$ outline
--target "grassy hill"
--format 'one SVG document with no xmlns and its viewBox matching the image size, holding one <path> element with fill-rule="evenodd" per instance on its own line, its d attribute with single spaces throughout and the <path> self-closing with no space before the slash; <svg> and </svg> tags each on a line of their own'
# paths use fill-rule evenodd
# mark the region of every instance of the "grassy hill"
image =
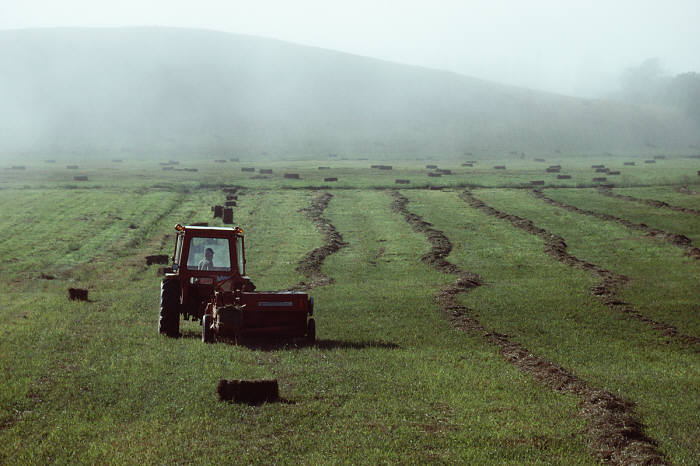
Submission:
<svg viewBox="0 0 700 466">
<path fill-rule="evenodd" d="M 452 73 L 410 66 L 262 38 L 201 30 L 158 28 L 117 28 L 113 29 L 44 29 L 0 31 L 0 156 L 62 154 L 93 156 L 175 154 L 202 156 L 312 157 L 332 153 L 350 157 L 457 156 L 469 152 L 493 155 L 523 152 L 601 153 L 669 150 L 683 151 L 698 143 L 698 127 L 678 111 L 664 108 L 640 107 L 604 101 L 578 99 L 491 83 Z"/>
</svg>

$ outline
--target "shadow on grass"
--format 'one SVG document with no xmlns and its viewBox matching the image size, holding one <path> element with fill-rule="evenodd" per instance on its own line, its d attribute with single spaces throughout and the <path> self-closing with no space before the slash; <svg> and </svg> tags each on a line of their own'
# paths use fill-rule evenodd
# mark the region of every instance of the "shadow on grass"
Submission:
<svg viewBox="0 0 700 466">
<path fill-rule="evenodd" d="M 243 346 L 250 349 L 269 351 L 283 349 L 298 349 L 310 347 L 315 347 L 323 350 L 342 349 L 353 349 L 358 350 L 371 348 L 392 349 L 396 349 L 401 348 L 396 344 L 391 342 L 381 341 L 359 341 L 324 339 L 319 339 L 312 343 L 305 338 L 296 337 L 296 338 L 285 337 L 273 338 L 241 338 L 236 341 L 230 338 L 218 338 L 217 343 Z M 194 330 L 186 330 L 181 333 L 181 338 L 188 339 L 201 339 L 201 333 Z"/>
</svg>

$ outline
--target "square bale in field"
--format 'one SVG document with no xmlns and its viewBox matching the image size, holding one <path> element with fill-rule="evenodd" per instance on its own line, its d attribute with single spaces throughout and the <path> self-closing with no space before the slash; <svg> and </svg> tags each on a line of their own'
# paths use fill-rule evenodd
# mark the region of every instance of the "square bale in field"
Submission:
<svg viewBox="0 0 700 466">
<path fill-rule="evenodd" d="M 548 173 L 558 173 L 560 172 L 560 168 L 550 168 L 552 167 L 546 169 L 547 174 Z"/>
<path fill-rule="evenodd" d="M 75 181 L 88 181 L 88 176 L 86 175 L 77 175 L 73 177 L 74 182 Z"/>
<path fill-rule="evenodd" d="M 493 167 L 495 168 L 493 169 L 500 170 L 505 170 L 506 168 L 506 166 L 504 165 L 498 165 Z"/>
<path fill-rule="evenodd" d="M 462 163 L 461 166 L 466 167 L 473 167 L 473 163 L 469 162 L 464 162 L 466 163 Z"/>
<path fill-rule="evenodd" d="M 436 169 L 438 168 L 437 165 L 431 164 L 425 166 L 426 169 Z"/>
<path fill-rule="evenodd" d="M 560 169 L 562 168 L 560 164 L 556 164 L 558 165 L 551 165 L 547 168 L 556 169 Z"/>
<path fill-rule="evenodd" d="M 635 166 L 636 164 L 636 162 L 624 162 L 623 165 L 628 166 Z"/>
<path fill-rule="evenodd" d="M 654 155 L 654 159 L 661 160 L 662 160 L 666 159 L 666 155 L 656 155 L 655 157 Z"/>
<path fill-rule="evenodd" d="M 324 182 L 337 182 L 338 180 L 338 178 L 336 177 L 326 177 L 325 179 L 324 177 Z"/>
<path fill-rule="evenodd" d="M 233 157 L 229 159 L 231 162 L 239 162 L 239 158 L 237 157 Z"/>
<path fill-rule="evenodd" d="M 441 186 L 430 186 L 429 190 L 441 190 L 445 187 Z"/>
<path fill-rule="evenodd" d="M 284 178 L 289 179 L 300 179 L 300 174 L 298 173 L 285 173 L 284 176 Z"/>
<path fill-rule="evenodd" d="M 546 162 L 546 160 L 542 158 L 534 158 L 534 161 L 537 162 L 542 162 L 542 163 Z"/>
<path fill-rule="evenodd" d="M 225 201 L 225 206 L 228 207 L 232 207 L 237 206 L 237 201 L 233 200 L 229 200 L 231 201 Z"/>
<path fill-rule="evenodd" d="M 610 171 L 606 174 L 611 175 L 620 175 L 621 172 L 619 171 Z"/>
<path fill-rule="evenodd" d="M 89 301 L 88 300 L 88 290 L 86 289 L 74 288 L 68 288 L 68 296 L 69 300 Z"/>
<path fill-rule="evenodd" d="M 436 172 L 445 175 L 451 175 L 452 173 L 453 172 L 449 169 L 437 169 Z"/>
<path fill-rule="evenodd" d="M 167 171 L 172 170 L 175 168 L 172 166 L 163 166 L 162 169 L 163 170 Z"/>
<path fill-rule="evenodd" d="M 603 177 L 596 177 L 591 180 L 594 182 L 603 182 L 607 181 L 607 178 Z"/>
<path fill-rule="evenodd" d="M 645 160 L 644 163 L 648 164 L 652 164 L 656 163 L 656 160 Z"/>
<path fill-rule="evenodd" d="M 612 189 L 616 186 L 613 184 L 602 184 L 598 186 L 599 188 L 608 189 Z"/>
<path fill-rule="evenodd" d="M 605 166 L 603 165 L 592 165 L 591 168 L 596 169 L 605 168 Z"/>
<path fill-rule="evenodd" d="M 222 159 L 219 159 L 215 160 L 215 163 L 227 163 L 227 160 Z"/>
<path fill-rule="evenodd" d="M 609 168 L 598 168 L 594 171 L 597 173 L 607 173 L 609 172 Z"/>
<path fill-rule="evenodd" d="M 272 174 L 273 172 L 273 170 L 271 169 L 260 169 L 259 172 L 261 174 Z"/>
<path fill-rule="evenodd" d="M 543 180 L 533 180 L 529 182 L 531 183 L 529 184 L 534 185 L 544 185 L 545 183 L 545 181 Z"/>
<path fill-rule="evenodd" d="M 380 165 L 371 165 L 370 168 L 374 169 L 378 169 Z"/>
<path fill-rule="evenodd" d="M 443 175 L 440 173 L 430 172 L 432 173 L 428 173 L 428 176 L 431 177 L 440 177 Z"/>
<path fill-rule="evenodd" d="M 75 170 L 79 168 L 78 165 L 67 165 L 66 168 L 67 169 Z"/>
<path fill-rule="evenodd" d="M 395 184 L 409 184 L 410 182 L 410 180 L 404 179 L 396 179 L 395 182 Z"/>
<path fill-rule="evenodd" d="M 232 401 L 236 403 L 245 403 L 254 405 L 266 402 L 273 402 L 279 399 L 279 390 L 277 380 L 273 379 L 241 380 L 230 380 L 220 379 L 216 390 L 220 401 Z"/>
<path fill-rule="evenodd" d="M 162 254 L 160 255 L 152 255 L 146 256 L 145 261 L 146 259 L 146 265 L 159 264 L 166 264 L 170 261 L 168 255 Z"/>
<path fill-rule="evenodd" d="M 381 170 L 391 170 L 394 168 L 390 165 L 380 165 L 377 167 Z"/>
<path fill-rule="evenodd" d="M 185 168 L 184 171 L 191 172 L 198 172 L 198 169 L 196 168 Z"/>
<path fill-rule="evenodd" d="M 237 198 L 238 196 L 233 194 L 229 194 L 226 196 L 226 200 L 237 200 Z"/>
<path fill-rule="evenodd" d="M 562 174 L 558 175 L 557 174 L 557 179 L 571 179 L 571 175 L 567 175 Z"/>
<path fill-rule="evenodd" d="M 328 170 L 331 168 L 328 166 L 320 166 L 319 165 L 318 170 Z"/>
<path fill-rule="evenodd" d="M 241 171 L 244 172 L 254 172 L 255 170 L 255 168 L 253 167 L 241 167 Z"/>
<path fill-rule="evenodd" d="M 232 224 L 233 222 L 233 209 L 229 207 L 230 208 L 224 208 L 223 212 L 223 216 L 222 220 L 224 224 Z"/>
<path fill-rule="evenodd" d="M 224 207 L 220 205 L 215 205 L 214 207 L 213 205 L 213 210 L 214 214 L 213 215 L 214 218 L 221 218 L 223 215 L 223 211 Z"/>
</svg>

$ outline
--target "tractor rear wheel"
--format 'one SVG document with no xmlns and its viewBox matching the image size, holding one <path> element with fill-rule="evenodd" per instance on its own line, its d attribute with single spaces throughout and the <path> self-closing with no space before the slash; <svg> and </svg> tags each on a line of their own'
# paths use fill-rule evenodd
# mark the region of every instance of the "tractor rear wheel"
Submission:
<svg viewBox="0 0 700 466">
<path fill-rule="evenodd" d="M 202 341 L 205 343 L 214 343 L 215 339 L 214 336 L 214 332 L 211 327 L 212 317 L 211 315 L 205 314 L 202 320 Z"/>
<path fill-rule="evenodd" d="M 314 343 L 316 340 L 316 335 L 315 322 L 313 318 L 308 321 L 307 326 L 307 337 L 310 343 Z"/>
<path fill-rule="evenodd" d="M 180 288 L 179 281 L 176 277 L 167 277 L 162 280 L 161 289 L 160 309 L 158 327 L 159 333 L 176 338 L 180 336 L 179 327 Z"/>
</svg>

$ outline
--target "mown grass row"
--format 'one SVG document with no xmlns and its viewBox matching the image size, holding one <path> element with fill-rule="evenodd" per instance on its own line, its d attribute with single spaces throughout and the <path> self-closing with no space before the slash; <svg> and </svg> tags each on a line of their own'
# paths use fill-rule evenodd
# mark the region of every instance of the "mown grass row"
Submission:
<svg viewBox="0 0 700 466">
<path fill-rule="evenodd" d="M 515 228 L 506 221 L 490 217 L 469 207 L 452 193 L 411 192 L 408 197 L 415 202 L 415 211 L 444 231 L 456 245 L 450 259 L 466 269 L 479 273 L 489 284 L 474 290 L 462 298 L 486 326 L 507 334 L 534 351 L 568 368 L 586 380 L 638 403 L 638 411 L 647 426 L 647 432 L 660 442 L 662 448 L 673 462 L 688 462 L 697 456 L 697 430 L 687 428 L 696 423 L 699 373 L 697 353 L 665 340 L 647 326 L 611 312 L 588 293 L 597 279 L 581 270 L 571 268 L 544 254 L 542 241 Z M 571 253 L 619 273 L 629 274 L 633 280 L 624 293 L 625 299 L 662 320 L 674 321 L 680 328 L 693 332 L 697 322 L 691 303 L 697 303 L 696 282 L 691 272 L 696 266 L 671 246 L 645 238 L 632 239 L 623 227 L 590 220 L 546 205 L 521 191 L 478 190 L 475 195 L 494 207 L 531 219 L 539 226 L 564 237 Z M 666 257 L 668 261 L 675 261 L 672 274 L 679 269 L 678 276 L 664 277 L 666 269 L 656 275 L 659 285 L 652 283 L 638 284 L 651 251 L 651 257 Z M 637 253 L 614 254 L 600 248 L 616 239 L 645 244 Z M 649 309 L 648 303 L 663 303 L 666 298 L 677 305 L 674 309 Z M 684 295 L 689 306 L 683 306 Z"/>
</svg>

